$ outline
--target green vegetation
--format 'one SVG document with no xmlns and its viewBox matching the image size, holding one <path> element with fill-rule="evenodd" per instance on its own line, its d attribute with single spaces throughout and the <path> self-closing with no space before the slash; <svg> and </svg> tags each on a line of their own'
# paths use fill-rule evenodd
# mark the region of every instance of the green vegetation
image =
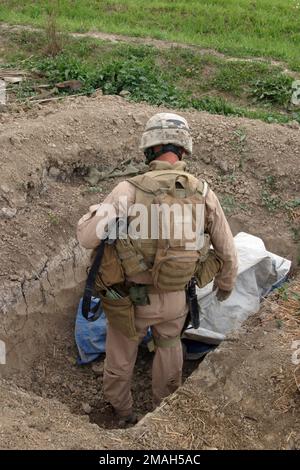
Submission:
<svg viewBox="0 0 300 470">
<path fill-rule="evenodd" d="M 71 79 L 80 81 L 82 85 L 78 92 L 88 94 L 93 93 L 95 89 L 101 88 L 105 94 L 118 94 L 124 91 L 128 92 L 128 99 L 183 109 L 192 108 L 218 114 L 241 116 L 262 119 L 268 122 L 287 122 L 292 119 L 300 121 L 300 113 L 296 110 L 290 111 L 283 96 L 287 97 L 291 95 L 290 77 L 285 74 L 280 67 L 258 62 L 239 61 L 229 62 L 222 58 L 209 55 L 200 55 L 195 51 L 176 48 L 159 50 L 155 47 L 106 42 L 89 38 L 76 39 L 66 36 L 59 37 L 61 50 L 58 54 L 49 55 L 49 31 L 45 33 L 22 31 L 7 34 L 3 42 L 4 58 L 6 66 L 31 70 L 33 77 L 14 88 L 17 99 L 27 99 L 36 94 L 36 84 L 46 82 L 57 93 L 77 93 L 73 90 L 55 89 L 56 83 Z M 235 144 L 243 151 L 245 137 L 242 132 L 237 136 Z M 279 81 L 281 85 L 277 99 L 274 98 L 274 92 L 267 93 L 273 82 L 275 90 Z M 259 88 L 261 82 L 260 99 L 255 101 L 253 97 Z M 55 34 L 50 40 L 57 47 L 57 39 Z"/>
<path fill-rule="evenodd" d="M 270 57 L 286 61 L 292 69 L 300 70 L 299 44 L 300 40 L 299 17 L 299 0 L 217 0 L 202 1 L 196 0 L 182 1 L 155 0 L 151 1 L 139 0 L 62 0 L 58 1 L 48 0 L 1 0 L 0 20 L 16 24 L 31 24 L 37 26 L 44 26 L 47 11 L 54 3 L 57 8 L 58 25 L 64 31 L 81 31 L 94 30 L 138 36 L 144 36 L 196 44 L 206 48 L 213 48 L 224 53 L 239 56 L 259 56 Z"/>
<path fill-rule="evenodd" d="M 265 180 L 265 184 L 263 189 L 261 193 L 262 203 L 263 206 L 266 207 L 269 212 L 273 212 L 277 211 L 281 209 L 286 211 L 288 213 L 292 213 L 293 209 L 300 207 L 300 198 L 296 198 L 289 200 L 285 201 L 278 195 L 275 192 L 277 188 L 276 179 L 272 176 L 268 176 Z"/>
<path fill-rule="evenodd" d="M 59 217 L 54 212 L 50 211 L 49 210 L 48 215 L 49 221 L 51 225 L 59 225 L 60 221 Z"/>
<path fill-rule="evenodd" d="M 96 186 L 89 186 L 87 187 L 83 190 L 83 194 L 88 193 L 96 194 L 104 192 L 102 191 L 104 190 L 100 187 Z"/>
<path fill-rule="evenodd" d="M 278 76 L 269 77 L 266 79 L 261 79 L 255 82 L 252 91 L 253 96 L 255 97 L 257 101 L 274 103 L 275 104 L 286 106 L 288 105 L 291 97 L 291 89 L 293 81 L 292 77 L 281 74 L 276 75 Z"/>
<path fill-rule="evenodd" d="M 262 199 L 262 205 L 270 212 L 274 212 L 282 208 L 283 207 L 283 203 L 281 198 L 275 194 L 270 193 L 268 190 L 263 190 L 261 195 Z"/>
<path fill-rule="evenodd" d="M 279 296 L 282 300 L 287 301 L 289 297 L 289 288 L 290 286 L 288 282 L 286 282 L 280 287 L 279 287 L 277 292 Z"/>
<path fill-rule="evenodd" d="M 248 207 L 246 204 L 237 202 L 234 196 L 226 194 L 227 195 L 220 196 L 220 199 L 221 205 L 226 215 L 230 215 L 236 212 L 237 211 L 247 212 L 248 211 Z"/>
</svg>

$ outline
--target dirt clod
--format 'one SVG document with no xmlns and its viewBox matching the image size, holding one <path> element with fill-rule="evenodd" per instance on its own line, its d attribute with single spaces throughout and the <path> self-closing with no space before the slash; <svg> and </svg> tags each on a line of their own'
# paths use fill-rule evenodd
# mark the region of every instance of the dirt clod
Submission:
<svg viewBox="0 0 300 470">
<path fill-rule="evenodd" d="M 84 413 L 89 414 L 91 413 L 92 409 L 92 407 L 87 403 L 82 403 L 82 408 L 84 412 Z"/>
</svg>

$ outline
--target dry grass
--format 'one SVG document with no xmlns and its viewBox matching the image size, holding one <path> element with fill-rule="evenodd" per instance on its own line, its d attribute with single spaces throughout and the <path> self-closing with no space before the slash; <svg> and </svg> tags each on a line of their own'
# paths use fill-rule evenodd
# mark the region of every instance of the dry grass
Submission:
<svg viewBox="0 0 300 470">
<path fill-rule="evenodd" d="M 62 51 L 63 47 L 62 41 L 62 37 L 58 30 L 57 17 L 56 9 L 53 6 L 48 12 L 46 19 L 45 31 L 47 40 L 47 46 L 46 44 L 45 54 L 54 57 Z"/>
<path fill-rule="evenodd" d="M 274 293 L 271 299 L 267 299 L 263 300 L 270 306 L 269 312 L 265 317 L 263 321 L 264 325 L 275 320 L 277 323 L 278 327 L 283 329 L 283 335 L 280 340 L 283 346 L 292 345 L 293 341 L 300 341 L 300 281 L 293 281 L 290 286 L 286 285 Z M 298 390 L 300 391 L 300 365 L 296 365 L 288 382 L 283 381 L 284 387 L 279 397 L 274 404 L 274 408 L 283 413 L 288 412 L 291 408 L 291 398 L 294 394 L 296 385 Z M 291 354 L 294 352 L 291 348 Z"/>
</svg>

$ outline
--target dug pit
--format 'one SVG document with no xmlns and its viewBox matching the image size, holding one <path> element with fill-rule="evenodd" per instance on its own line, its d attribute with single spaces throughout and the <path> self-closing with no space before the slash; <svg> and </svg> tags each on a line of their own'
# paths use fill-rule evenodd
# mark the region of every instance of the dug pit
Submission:
<svg viewBox="0 0 300 470">
<path fill-rule="evenodd" d="M 118 424 L 110 406 L 103 398 L 102 381 L 104 355 L 92 363 L 85 365 L 77 365 L 78 355 L 74 339 L 75 314 L 85 277 L 88 258 L 87 254 L 73 240 L 65 250 L 47 265 L 39 277 L 20 286 L 20 302 L 15 305 L 14 312 L 8 310 L 7 317 L 15 316 L 15 322 L 5 326 L 5 330 L 10 332 L 5 339 L 7 350 L 7 363 L 3 369 L 4 375 L 23 389 L 45 398 L 55 398 L 68 406 L 73 414 L 89 415 L 91 421 L 102 427 L 113 428 Z M 137 413 L 141 417 L 152 410 L 151 385 L 151 369 L 152 355 L 145 346 L 141 346 L 139 352 L 133 380 L 133 396 Z M 198 365 L 199 361 L 185 361 L 183 376 L 185 380 Z"/>
<path fill-rule="evenodd" d="M 76 223 L 90 205 L 102 200 L 120 179 L 116 176 L 94 182 L 86 179 L 117 167 L 126 174 L 126 162 L 138 166 L 143 158 L 137 150 L 142 124 L 157 110 L 148 106 L 129 103 L 118 97 L 82 98 L 15 115 L 1 116 L 0 152 L 1 174 L 0 197 L 2 210 L 0 220 L 1 235 L 0 244 L 1 263 L 0 270 L 0 340 L 6 343 L 7 365 L 0 365 L 4 396 L 7 389 L 8 416 L 11 409 L 21 407 L 16 420 L 27 422 L 27 408 L 32 403 L 44 403 L 44 408 L 53 410 L 55 431 L 63 422 L 51 404 L 54 397 L 68 406 L 74 416 L 83 417 L 77 425 L 85 430 L 84 417 L 102 427 L 113 428 L 115 424 L 111 411 L 103 399 L 101 386 L 103 358 L 93 365 L 81 367 L 76 365 L 76 350 L 73 337 L 75 314 L 86 276 L 88 253 L 81 249 L 74 237 Z M 265 311 L 244 327 L 236 338 L 220 346 L 214 353 L 210 353 L 197 370 L 197 362 L 186 362 L 184 373 L 185 385 L 148 418 L 117 441 L 109 441 L 120 448 L 161 446 L 165 448 L 234 447 L 268 448 L 289 447 L 294 434 L 298 432 L 297 397 L 290 381 L 290 332 L 276 327 L 276 307 L 273 312 Z M 191 172 L 206 179 L 220 197 L 234 233 L 243 230 L 261 237 L 269 250 L 297 262 L 298 252 L 299 211 L 295 199 L 299 191 L 299 164 L 300 135 L 297 130 L 282 126 L 192 112 L 185 115 L 192 125 L 195 144 L 194 157 L 187 162 Z M 151 354 L 141 348 L 133 382 L 133 395 L 140 417 L 151 410 Z M 36 448 L 42 441 L 47 448 L 50 434 L 57 449 L 67 444 L 49 430 L 37 435 L 27 446 Z M 9 427 L 12 420 L 3 420 L 12 437 L 26 447 L 27 431 Z M 246 136 L 241 143 L 238 139 L 240 128 Z M 4 440 L 6 447 L 13 447 L 13 443 Z M 88 439 L 83 445 L 89 447 L 93 441 Z M 74 421 L 69 414 L 65 422 Z M 89 435 L 97 434 L 89 427 Z M 74 435 L 74 447 L 79 446 Z"/>
</svg>

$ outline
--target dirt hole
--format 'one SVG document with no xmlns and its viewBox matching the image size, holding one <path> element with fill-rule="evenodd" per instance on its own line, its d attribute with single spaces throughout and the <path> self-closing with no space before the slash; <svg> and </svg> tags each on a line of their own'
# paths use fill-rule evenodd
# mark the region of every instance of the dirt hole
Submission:
<svg viewBox="0 0 300 470">
<path fill-rule="evenodd" d="M 14 380 L 17 384 L 26 390 L 48 399 L 56 399 L 68 406 L 72 413 L 80 415 L 88 414 L 91 422 L 103 428 L 114 429 L 118 423 L 109 404 L 104 400 L 102 386 L 102 379 L 105 354 L 101 355 L 96 361 L 86 365 L 80 365 L 76 364 L 77 351 L 73 336 L 74 326 L 70 320 L 66 326 L 65 331 L 58 333 L 50 340 L 47 348 L 41 356 L 34 362 L 30 373 L 18 373 Z M 153 354 L 148 351 L 146 345 L 140 345 L 132 385 L 132 390 L 135 408 L 139 418 L 152 410 L 151 379 L 151 370 Z M 187 378 L 197 367 L 201 360 L 184 361 L 183 380 Z"/>
<path fill-rule="evenodd" d="M 22 306 L 14 306 L 11 316 L 16 316 L 16 325 L 10 328 L 11 335 L 7 365 L 5 376 L 17 386 L 44 398 L 57 400 L 67 405 L 73 414 L 89 416 L 90 421 L 104 428 L 114 429 L 118 424 L 109 404 L 104 401 L 102 385 L 104 354 L 95 362 L 85 365 L 77 365 L 78 355 L 74 337 L 75 317 L 78 303 L 86 273 L 85 259 L 82 255 L 83 252 L 77 244 L 75 250 L 69 252 L 69 260 L 64 252 L 53 264 L 49 263 L 43 272 L 40 279 L 34 279 L 23 288 L 22 295 L 26 300 L 27 309 L 20 328 L 19 314 Z M 151 369 L 153 354 L 148 351 L 146 345 L 141 345 L 139 351 L 132 384 L 132 390 L 136 412 L 140 418 L 152 410 Z M 184 361 L 183 381 L 197 368 L 200 360 Z M 62 268 L 58 271 L 58 265 Z"/>
</svg>

